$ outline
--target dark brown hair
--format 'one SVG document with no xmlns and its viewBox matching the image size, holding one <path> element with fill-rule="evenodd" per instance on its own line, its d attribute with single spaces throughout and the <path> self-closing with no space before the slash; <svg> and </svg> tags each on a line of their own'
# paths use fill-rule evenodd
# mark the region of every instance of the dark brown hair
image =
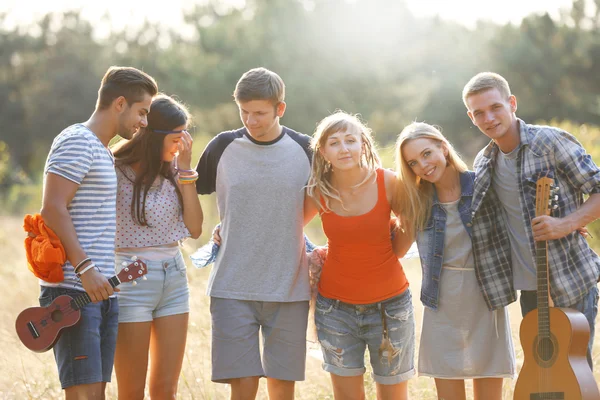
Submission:
<svg viewBox="0 0 600 400">
<path fill-rule="evenodd" d="M 183 199 L 175 178 L 175 172 L 170 163 L 162 160 L 163 145 L 165 135 L 152 130 L 170 131 L 177 127 L 188 124 L 191 116 L 185 106 L 167 95 L 160 94 L 153 99 L 148 119 L 148 127 L 142 128 L 130 141 L 122 140 L 115 145 L 113 149 L 117 168 L 138 163 L 140 167 L 133 184 L 133 198 L 131 206 L 131 214 L 135 222 L 142 226 L 149 226 L 146 219 L 145 208 L 146 197 L 154 181 L 160 176 L 171 182 L 176 190 L 180 205 L 183 212 Z"/>
<path fill-rule="evenodd" d="M 145 94 L 152 96 L 156 95 L 158 91 L 157 85 L 154 79 L 149 75 L 133 67 L 122 67 L 112 66 L 107 71 L 102 79 L 100 88 L 98 92 L 98 97 L 96 107 L 99 110 L 108 108 L 112 102 L 120 96 L 124 97 L 130 106 L 135 103 L 143 100 Z"/>
</svg>

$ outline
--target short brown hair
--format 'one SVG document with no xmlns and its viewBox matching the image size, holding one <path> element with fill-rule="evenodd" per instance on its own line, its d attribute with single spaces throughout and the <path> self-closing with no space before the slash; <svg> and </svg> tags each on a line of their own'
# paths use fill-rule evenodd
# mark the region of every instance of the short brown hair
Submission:
<svg viewBox="0 0 600 400">
<path fill-rule="evenodd" d="M 511 96 L 511 91 L 507 80 L 499 74 L 491 72 L 482 72 L 471 78 L 464 88 L 462 94 L 463 102 L 468 109 L 467 98 L 471 95 L 477 94 L 492 89 L 498 89 L 501 95 L 507 98 Z"/>
<path fill-rule="evenodd" d="M 98 92 L 97 109 L 106 109 L 118 97 L 123 96 L 129 105 L 142 101 L 145 94 L 148 94 L 153 97 L 158 93 L 158 88 L 154 79 L 146 73 L 133 67 L 125 67 L 111 66 L 104 75 Z"/>
<path fill-rule="evenodd" d="M 261 67 L 252 69 L 243 74 L 237 83 L 233 94 L 234 98 L 237 103 L 241 103 L 256 100 L 269 100 L 275 105 L 284 101 L 285 95 L 285 86 L 281 77 L 274 72 Z"/>
</svg>

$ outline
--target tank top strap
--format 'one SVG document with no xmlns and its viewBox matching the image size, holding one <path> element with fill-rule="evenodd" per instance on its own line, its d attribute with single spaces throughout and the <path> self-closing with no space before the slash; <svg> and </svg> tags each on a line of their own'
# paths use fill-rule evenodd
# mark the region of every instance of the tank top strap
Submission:
<svg viewBox="0 0 600 400">
<path fill-rule="evenodd" d="M 386 188 L 385 183 L 385 174 L 383 168 L 379 168 L 376 170 L 377 178 L 377 182 L 378 198 L 376 207 L 389 206 L 389 202 L 387 198 Z"/>
</svg>

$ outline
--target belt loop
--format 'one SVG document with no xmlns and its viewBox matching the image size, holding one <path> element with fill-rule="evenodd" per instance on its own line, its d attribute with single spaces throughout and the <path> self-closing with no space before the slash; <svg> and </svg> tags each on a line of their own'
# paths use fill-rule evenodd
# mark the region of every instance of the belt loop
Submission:
<svg viewBox="0 0 600 400">
<path fill-rule="evenodd" d="M 339 309 L 339 305 L 340 301 L 339 299 L 336 299 L 334 303 L 334 307 L 335 309 Z"/>
</svg>

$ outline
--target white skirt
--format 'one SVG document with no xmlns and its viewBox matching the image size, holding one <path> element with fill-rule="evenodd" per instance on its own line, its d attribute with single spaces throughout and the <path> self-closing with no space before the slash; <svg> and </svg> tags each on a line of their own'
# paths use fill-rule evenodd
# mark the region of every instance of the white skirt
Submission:
<svg viewBox="0 0 600 400">
<path fill-rule="evenodd" d="M 444 379 L 465 379 L 499 377 L 513 378 L 515 374 L 515 357 L 507 309 L 503 308 L 492 312 L 488 310 L 478 284 L 474 268 L 456 268 L 444 266 L 441 273 L 438 311 L 425 307 L 424 311 L 419 353 L 418 375 Z"/>
</svg>

